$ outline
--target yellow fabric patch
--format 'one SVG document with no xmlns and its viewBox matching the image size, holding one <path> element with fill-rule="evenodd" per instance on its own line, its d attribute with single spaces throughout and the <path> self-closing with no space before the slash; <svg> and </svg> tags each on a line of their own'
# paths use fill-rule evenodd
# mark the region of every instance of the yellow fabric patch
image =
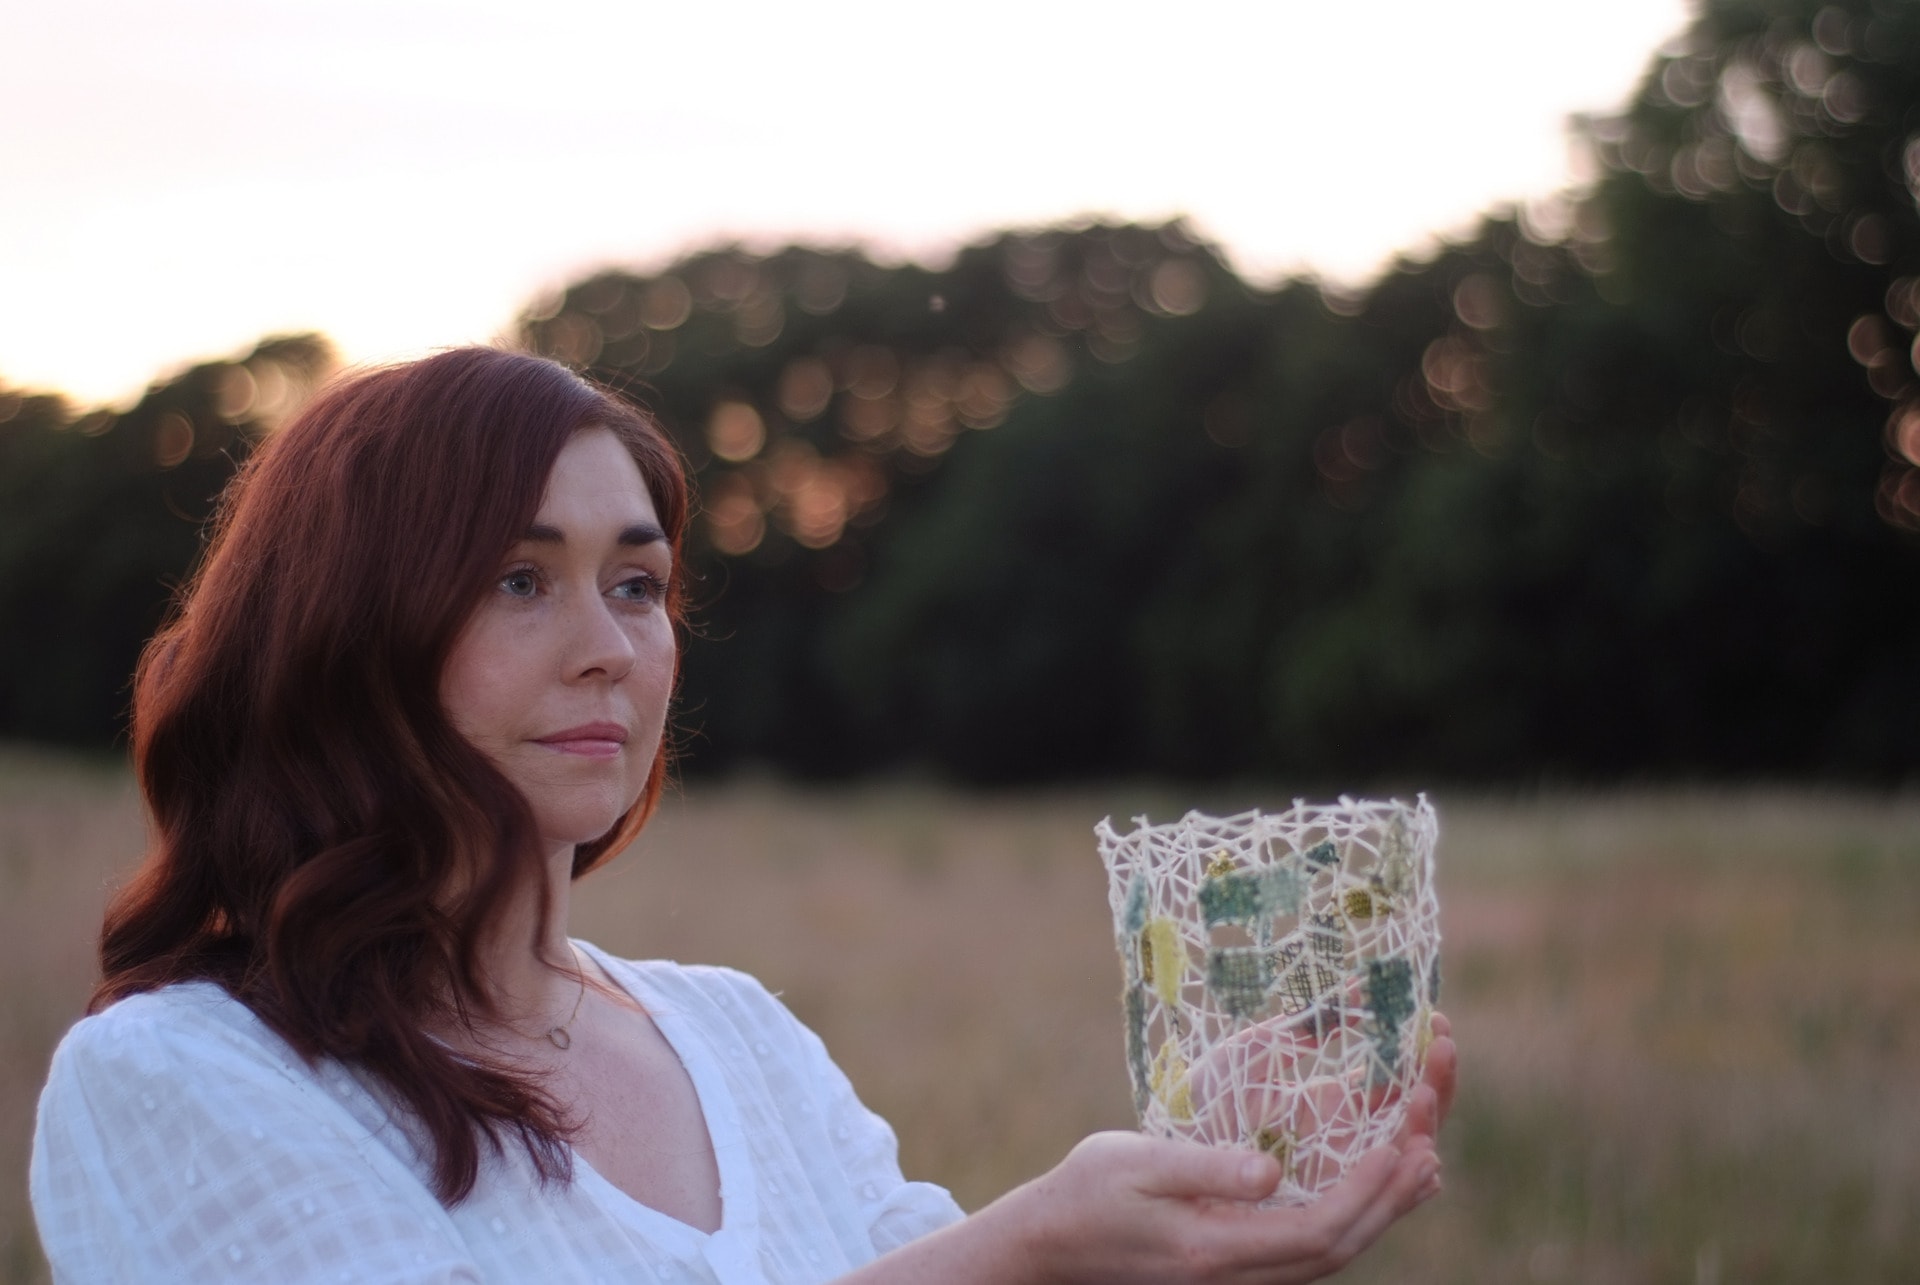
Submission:
<svg viewBox="0 0 1920 1285">
<path fill-rule="evenodd" d="M 1255 1137 L 1255 1145 L 1275 1158 L 1282 1167 L 1283 1173 L 1288 1179 L 1294 1176 L 1294 1158 L 1298 1143 L 1294 1134 L 1284 1129 L 1262 1128 Z"/>
<path fill-rule="evenodd" d="M 1349 920 L 1364 921 L 1392 912 L 1392 906 L 1388 898 L 1378 891 L 1358 887 L 1350 889 L 1345 893 L 1342 904 L 1345 915 Z"/>
<path fill-rule="evenodd" d="M 1162 916 L 1150 919 L 1141 933 L 1140 954 L 1143 980 L 1152 987 L 1163 1003 L 1171 1007 L 1178 1005 L 1186 963 L 1186 954 L 1182 943 L 1178 924 L 1171 918 Z"/>
<path fill-rule="evenodd" d="M 1171 1118 L 1182 1122 L 1191 1121 L 1193 1113 L 1188 1068 L 1175 1040 L 1170 1037 L 1155 1056 L 1150 1072 L 1150 1088 L 1166 1107 Z"/>
</svg>

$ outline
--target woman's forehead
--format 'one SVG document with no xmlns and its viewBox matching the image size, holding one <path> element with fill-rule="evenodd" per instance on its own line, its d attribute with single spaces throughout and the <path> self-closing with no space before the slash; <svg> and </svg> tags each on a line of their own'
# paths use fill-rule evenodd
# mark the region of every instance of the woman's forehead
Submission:
<svg viewBox="0 0 1920 1285">
<path fill-rule="evenodd" d="M 598 525 L 643 522 L 659 529 L 660 523 L 655 504 L 638 467 L 622 441 L 608 428 L 587 428 L 575 434 L 562 449 L 550 470 L 535 524 L 553 526 L 588 522 Z"/>
</svg>

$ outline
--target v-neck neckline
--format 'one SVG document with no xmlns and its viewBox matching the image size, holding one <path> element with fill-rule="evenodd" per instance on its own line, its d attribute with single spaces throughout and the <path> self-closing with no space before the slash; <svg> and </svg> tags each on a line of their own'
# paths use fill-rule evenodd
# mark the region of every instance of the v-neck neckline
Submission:
<svg viewBox="0 0 1920 1285">
<path fill-rule="evenodd" d="M 649 1236 L 681 1244 L 684 1252 L 699 1256 L 715 1238 L 745 1238 L 757 1223 L 757 1190 L 736 1103 L 711 1042 L 694 1026 L 682 1003 L 662 994 L 640 965 L 616 959 L 588 943 L 576 940 L 572 943 L 643 1010 L 680 1061 L 692 1082 L 719 1175 L 720 1223 L 709 1233 L 634 1198 L 600 1173 L 576 1150 L 572 1151 L 575 1167 L 619 1207 L 633 1215 Z"/>
</svg>

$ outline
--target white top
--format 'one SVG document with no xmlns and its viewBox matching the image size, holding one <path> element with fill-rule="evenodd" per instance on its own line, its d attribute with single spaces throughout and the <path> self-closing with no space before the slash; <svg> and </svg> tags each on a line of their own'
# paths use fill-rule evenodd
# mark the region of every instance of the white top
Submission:
<svg viewBox="0 0 1920 1285">
<path fill-rule="evenodd" d="M 964 1215 L 943 1188 L 903 1181 L 888 1124 L 864 1108 L 818 1038 L 751 977 L 727 969 L 617 960 L 581 944 L 649 1013 L 689 1071 L 715 1149 L 723 1209 L 722 1227 L 709 1235 L 629 1198 L 574 1154 L 574 1183 L 541 1185 L 521 1146 L 485 1147 L 474 1192 L 450 1211 L 434 1198 L 415 1150 L 369 1085 L 336 1061 L 311 1067 L 243 1005 L 212 983 L 181 984 L 126 999 L 77 1024 L 59 1044 L 40 1103 L 29 1182 L 42 1243 L 58 1282 L 706 1282 L 723 1285 L 826 1281 Z"/>
</svg>

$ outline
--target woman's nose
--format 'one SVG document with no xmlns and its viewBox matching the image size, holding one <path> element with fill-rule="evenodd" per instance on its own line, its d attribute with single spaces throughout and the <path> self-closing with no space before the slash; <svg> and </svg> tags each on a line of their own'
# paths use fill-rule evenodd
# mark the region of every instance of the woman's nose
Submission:
<svg viewBox="0 0 1920 1285">
<path fill-rule="evenodd" d="M 633 641 L 614 608 L 598 592 L 581 595 L 576 609 L 568 614 L 569 649 L 567 659 L 568 677 L 576 680 L 601 676 L 616 682 L 626 677 L 634 664 L 636 653 Z"/>
</svg>

